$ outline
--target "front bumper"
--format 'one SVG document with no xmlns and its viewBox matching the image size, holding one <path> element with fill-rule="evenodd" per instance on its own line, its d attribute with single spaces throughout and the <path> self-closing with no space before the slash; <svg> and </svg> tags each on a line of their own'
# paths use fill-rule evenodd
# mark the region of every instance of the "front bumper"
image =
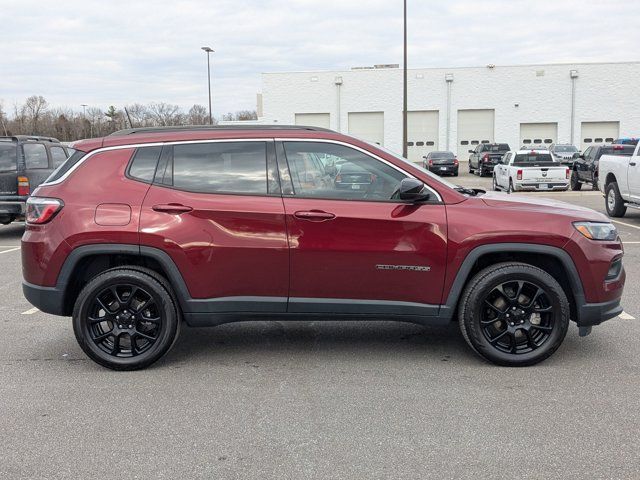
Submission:
<svg viewBox="0 0 640 480">
<path fill-rule="evenodd" d="M 601 303 L 586 303 L 578 307 L 578 317 L 576 322 L 579 327 L 589 327 L 597 325 L 607 320 L 615 317 L 619 315 L 624 311 L 620 303 L 620 298 Z"/>
</svg>

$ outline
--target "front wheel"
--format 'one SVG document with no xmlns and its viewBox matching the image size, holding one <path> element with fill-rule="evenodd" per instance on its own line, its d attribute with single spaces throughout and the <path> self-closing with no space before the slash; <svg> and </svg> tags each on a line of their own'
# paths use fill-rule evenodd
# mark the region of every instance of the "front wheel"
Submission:
<svg viewBox="0 0 640 480">
<path fill-rule="evenodd" d="M 492 183 L 492 187 L 494 191 L 499 191 L 499 187 L 498 187 L 495 174 L 493 176 Z"/>
<path fill-rule="evenodd" d="M 581 190 L 582 186 L 582 185 L 578 178 L 578 174 L 577 171 L 573 170 L 572 172 L 571 170 L 570 183 L 570 187 L 572 191 L 577 191 Z"/>
<path fill-rule="evenodd" d="M 80 346 L 89 357 L 100 365 L 116 370 L 134 370 L 147 367 L 167 353 L 177 338 L 179 331 L 179 312 L 166 281 L 152 272 L 133 267 L 112 269 L 98 275 L 85 286 L 79 295 L 73 311 L 73 327 L 76 338 Z"/>
<path fill-rule="evenodd" d="M 509 179 L 508 192 L 509 193 L 513 193 L 515 191 L 514 188 L 512 179 Z"/>
<path fill-rule="evenodd" d="M 617 182 L 611 182 L 606 185 L 605 191 L 606 199 L 606 208 L 607 212 L 610 217 L 623 217 L 626 212 L 626 206 L 624 206 L 624 201 L 621 196 L 618 187 Z"/>
<path fill-rule="evenodd" d="M 570 311 L 568 299 L 562 288 L 550 274 L 541 269 L 531 265 L 513 262 L 497 264 L 486 268 L 475 275 L 467 285 L 459 303 L 459 326 L 465 339 L 475 352 L 495 364 L 507 366 L 527 366 L 541 362 L 553 354 L 563 342 L 568 328 Z"/>
</svg>

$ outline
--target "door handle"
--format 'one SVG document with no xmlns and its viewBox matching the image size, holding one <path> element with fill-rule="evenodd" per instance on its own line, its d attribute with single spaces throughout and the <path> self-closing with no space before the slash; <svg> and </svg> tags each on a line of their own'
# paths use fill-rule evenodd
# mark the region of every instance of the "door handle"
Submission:
<svg viewBox="0 0 640 480">
<path fill-rule="evenodd" d="M 335 214 L 318 210 L 311 210 L 309 211 L 298 211 L 294 213 L 294 217 L 305 220 L 312 221 L 317 221 L 315 222 L 330 220 L 335 218 L 336 216 Z"/>
<path fill-rule="evenodd" d="M 632 166 L 636 166 L 636 162 L 630 162 L 629 165 Z"/>
<path fill-rule="evenodd" d="M 187 213 L 193 210 L 192 207 L 179 204 L 169 203 L 171 204 L 164 204 L 154 205 L 151 209 L 157 212 L 161 212 L 173 214 L 178 214 Z"/>
</svg>

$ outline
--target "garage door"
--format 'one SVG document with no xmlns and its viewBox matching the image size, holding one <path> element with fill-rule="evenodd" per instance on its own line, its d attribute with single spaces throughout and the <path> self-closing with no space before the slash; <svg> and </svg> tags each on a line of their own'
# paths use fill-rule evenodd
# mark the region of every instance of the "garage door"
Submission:
<svg viewBox="0 0 640 480">
<path fill-rule="evenodd" d="M 490 143 L 494 141 L 494 109 L 479 109 L 475 110 L 458 110 L 457 132 L 458 160 L 468 160 L 469 156 L 468 150 L 474 149 L 480 143 Z"/>
<path fill-rule="evenodd" d="M 413 162 L 420 162 L 425 155 L 430 152 L 438 149 L 439 115 L 439 111 L 409 111 L 407 121 L 408 147 L 408 159 Z"/>
<path fill-rule="evenodd" d="M 324 128 L 330 128 L 330 113 L 295 113 L 295 124 L 297 125 L 312 126 Z"/>
<path fill-rule="evenodd" d="M 350 112 L 348 115 L 348 128 L 349 134 L 355 137 L 366 141 L 373 144 L 384 145 L 384 112 Z"/>
<path fill-rule="evenodd" d="M 618 137 L 619 131 L 619 122 L 582 122 L 581 127 L 581 150 L 584 151 L 588 146 L 614 142 L 612 141 Z"/>
<path fill-rule="evenodd" d="M 518 148 L 532 144 L 540 144 L 549 145 L 557 142 L 557 123 L 520 123 L 520 142 L 518 146 L 511 145 L 512 148 Z"/>
</svg>

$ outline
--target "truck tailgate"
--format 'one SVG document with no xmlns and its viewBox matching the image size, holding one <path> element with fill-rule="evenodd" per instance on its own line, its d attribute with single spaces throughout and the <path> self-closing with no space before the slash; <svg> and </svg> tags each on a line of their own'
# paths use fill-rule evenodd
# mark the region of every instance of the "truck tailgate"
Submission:
<svg viewBox="0 0 640 480">
<path fill-rule="evenodd" d="M 542 183 L 550 181 L 554 182 L 567 180 L 567 166 L 559 166 L 557 167 L 522 167 L 522 182 L 533 182 Z"/>
</svg>

